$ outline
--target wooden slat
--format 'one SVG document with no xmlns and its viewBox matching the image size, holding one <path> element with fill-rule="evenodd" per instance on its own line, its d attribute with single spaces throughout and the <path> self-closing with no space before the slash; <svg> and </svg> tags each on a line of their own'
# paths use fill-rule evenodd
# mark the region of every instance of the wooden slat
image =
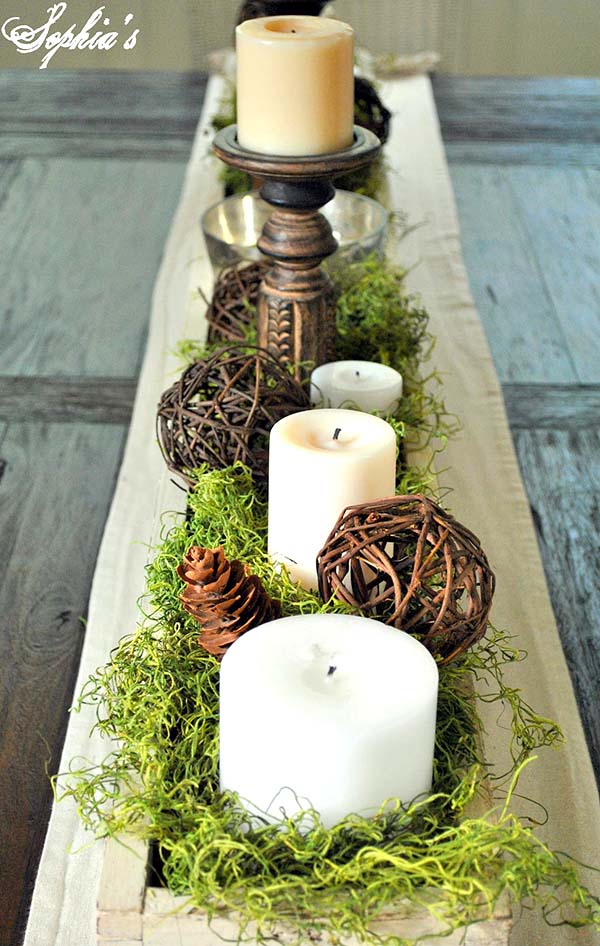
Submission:
<svg viewBox="0 0 600 946">
<path fill-rule="evenodd" d="M 588 143 L 574 144 L 567 142 L 537 142 L 533 141 L 517 142 L 493 141 L 445 141 L 445 154 L 450 165 L 490 165 L 500 166 L 516 164 L 521 165 L 532 165 L 543 168 L 549 166 L 566 166 L 600 168 L 600 146 Z"/>
<path fill-rule="evenodd" d="M 502 388 L 509 422 L 512 429 L 534 429 L 569 430 L 586 429 L 592 426 L 600 426 L 600 385 L 558 385 L 536 384 L 504 384 Z"/>
<path fill-rule="evenodd" d="M 2 290 L 3 337 L 0 352 L 0 375 L 50 375 L 135 376 L 142 356 L 153 284 L 183 177 L 183 164 L 146 161 L 54 160 L 26 160 L 4 166 L 6 187 L 0 194 L 0 283 Z"/>
<path fill-rule="evenodd" d="M 49 156 L 130 158 L 171 157 L 187 158 L 199 116 L 206 85 L 206 77 L 200 74 L 113 72 L 87 71 L 83 72 L 20 70 L 7 70 L 0 74 L 0 96 L 3 131 L 0 141 L 0 157 Z"/>
<path fill-rule="evenodd" d="M 84 631 L 83 625 L 96 556 L 117 473 L 125 430 L 115 426 L 10 424 L 0 450 L 6 465 L 0 496 L 0 610 L 3 626 L 0 642 L 0 835 L 1 864 L 8 873 L 0 882 L 4 894 L 0 920 L 0 943 L 19 943 L 47 822 L 51 797 L 46 765 L 52 773 L 58 764 Z"/>
<path fill-rule="evenodd" d="M 600 96 L 600 78 L 558 78 L 469 77 L 434 75 L 432 81 L 444 142 L 466 141 L 470 143 L 482 141 L 540 142 L 600 145 L 600 114 L 598 108 Z"/>
<path fill-rule="evenodd" d="M 577 377 L 566 341 L 565 333 L 555 310 L 554 302 L 546 285 L 544 273 L 545 261 L 531 248 L 529 235 L 521 219 L 521 204 L 513 194 L 507 169 L 491 167 L 473 167 L 451 166 L 451 174 L 461 226 L 463 251 L 474 299 L 483 323 L 500 381 L 525 382 L 561 382 L 576 381 Z"/>
<path fill-rule="evenodd" d="M 523 225 L 532 251 L 540 263 L 540 278 L 551 300 L 579 380 L 583 383 L 594 383 L 600 380 L 600 170 L 567 168 L 546 169 L 542 175 L 537 168 L 512 167 L 505 170 L 506 179 L 516 210 Z"/>
<path fill-rule="evenodd" d="M 45 420 L 57 422 L 82 421 L 89 423 L 118 424 L 129 424 L 137 384 L 136 380 L 124 378 L 84 378 L 0 377 L 0 418 L 10 421 Z"/>
<path fill-rule="evenodd" d="M 600 425 L 591 430 L 516 430 L 514 436 L 517 452 L 531 504 L 551 598 L 597 777 L 600 782 L 600 707 L 597 700 L 600 689 L 600 557 L 599 553 L 600 515 L 598 500 L 600 485 Z"/>
</svg>

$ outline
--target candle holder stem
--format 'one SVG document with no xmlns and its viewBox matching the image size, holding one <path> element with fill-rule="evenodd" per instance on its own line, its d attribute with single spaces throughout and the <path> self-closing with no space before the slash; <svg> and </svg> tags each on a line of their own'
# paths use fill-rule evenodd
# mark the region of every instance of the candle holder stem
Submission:
<svg viewBox="0 0 600 946">
<path fill-rule="evenodd" d="M 241 148 L 237 141 L 236 126 L 232 125 L 219 132 L 215 138 L 214 149 L 219 158 L 232 166 L 257 176 L 263 181 L 261 195 L 274 209 L 258 241 L 258 248 L 273 262 L 258 291 L 258 344 L 267 349 L 284 365 L 293 365 L 296 378 L 303 379 L 311 368 L 332 359 L 335 352 L 335 303 L 332 283 L 320 263 L 337 249 L 337 244 L 329 223 L 320 210 L 336 193 L 331 179 L 340 174 L 361 167 L 373 160 L 380 148 L 379 140 L 368 130 L 355 126 L 353 146 L 339 152 L 316 156 L 291 157 L 264 155 Z"/>
</svg>

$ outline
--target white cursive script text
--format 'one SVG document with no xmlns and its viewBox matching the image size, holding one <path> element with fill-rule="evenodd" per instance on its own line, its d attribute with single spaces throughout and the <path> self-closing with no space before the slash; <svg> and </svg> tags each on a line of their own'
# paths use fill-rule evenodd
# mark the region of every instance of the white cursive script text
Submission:
<svg viewBox="0 0 600 946">
<path fill-rule="evenodd" d="M 104 15 L 105 7 L 100 5 L 89 17 L 83 28 L 79 29 L 75 23 L 62 32 L 58 30 L 51 32 L 56 23 L 61 19 L 67 9 L 67 2 L 59 2 L 48 8 L 48 20 L 37 28 L 24 24 L 18 16 L 9 17 L 2 25 L 2 36 L 16 47 L 19 53 L 26 54 L 44 49 L 47 50 L 41 61 L 39 69 L 46 69 L 50 61 L 59 49 L 80 50 L 109 50 L 115 47 L 119 41 L 119 31 L 94 30 L 101 20 L 104 27 L 110 26 L 110 18 Z M 123 43 L 123 48 L 129 50 L 135 48 L 139 29 L 135 29 Z M 127 27 L 134 16 L 129 12 L 123 21 Z"/>
</svg>

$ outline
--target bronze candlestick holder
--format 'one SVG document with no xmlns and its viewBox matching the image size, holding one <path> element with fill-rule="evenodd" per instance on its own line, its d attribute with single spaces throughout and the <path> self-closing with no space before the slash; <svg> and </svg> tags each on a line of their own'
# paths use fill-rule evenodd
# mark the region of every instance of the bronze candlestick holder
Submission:
<svg viewBox="0 0 600 946">
<path fill-rule="evenodd" d="M 335 356 L 335 316 L 333 286 L 320 263 L 338 248 L 328 220 L 318 211 L 336 194 L 332 179 L 341 174 L 363 167 L 375 158 L 381 147 L 378 138 L 366 129 L 355 125 L 353 145 L 343 150 L 322 155 L 293 157 L 269 155 L 246 150 L 237 141 L 237 126 L 231 125 L 216 134 L 213 150 L 223 162 L 262 179 L 261 197 L 273 207 L 274 211 L 264 227 L 257 246 L 273 263 L 260 286 L 257 305 L 258 344 L 268 350 L 283 364 L 294 364 L 296 376 L 301 379 L 307 362 L 316 367 Z"/>
</svg>

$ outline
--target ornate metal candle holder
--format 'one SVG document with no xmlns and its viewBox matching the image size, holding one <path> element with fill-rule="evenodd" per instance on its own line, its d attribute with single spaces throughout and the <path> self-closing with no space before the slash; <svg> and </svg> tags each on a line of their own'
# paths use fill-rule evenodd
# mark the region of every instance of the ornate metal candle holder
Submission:
<svg viewBox="0 0 600 946">
<path fill-rule="evenodd" d="M 258 298 L 258 345 L 267 349 L 283 364 L 297 364 L 296 374 L 300 378 L 303 363 L 322 364 L 335 356 L 335 317 L 332 285 L 320 262 L 335 251 L 337 244 L 328 221 L 318 210 L 334 197 L 333 177 L 354 170 L 371 162 L 380 150 L 379 139 L 368 130 L 355 125 L 353 144 L 347 149 L 323 155 L 293 157 L 268 155 L 246 150 L 237 143 L 236 125 L 231 125 L 216 134 L 214 148 L 218 157 L 231 166 L 256 176 L 262 180 L 261 195 L 274 209 L 258 241 L 258 247 L 273 263 L 261 285 Z"/>
</svg>

